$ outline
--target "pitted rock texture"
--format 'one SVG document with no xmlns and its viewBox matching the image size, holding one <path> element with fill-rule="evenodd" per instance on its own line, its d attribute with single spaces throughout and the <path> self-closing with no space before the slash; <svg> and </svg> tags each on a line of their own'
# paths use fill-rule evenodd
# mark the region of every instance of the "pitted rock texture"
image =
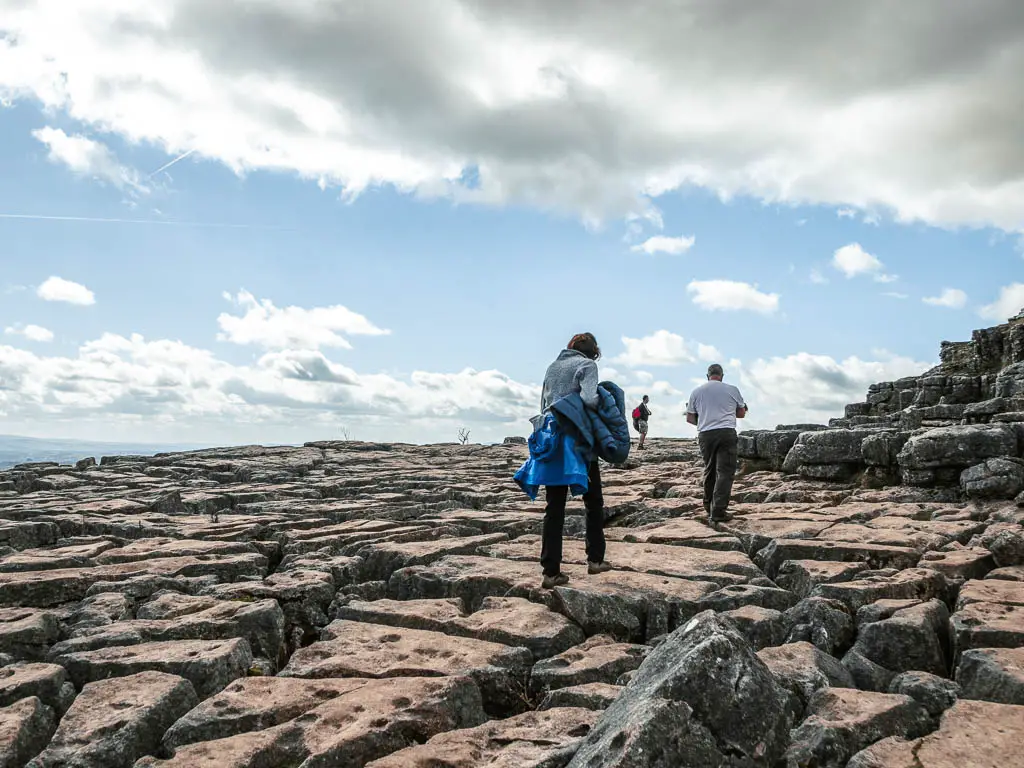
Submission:
<svg viewBox="0 0 1024 768">
<path fill-rule="evenodd" d="M 1021 692 L 1020 654 L 1024 649 L 1024 511 L 1017 503 L 959 487 L 880 486 L 879 475 L 849 461 L 856 439 L 796 425 L 786 436 L 754 441 L 787 452 L 801 445 L 799 475 L 752 464 L 736 478 L 732 520 L 712 528 L 703 519 L 698 448 L 693 440 L 654 440 L 623 466 L 604 466 L 609 573 L 587 575 L 581 503 L 569 503 L 563 586 L 543 591 L 538 560 L 544 504 L 529 502 L 510 479 L 528 451 L 518 442 L 486 447 L 321 443 L 279 448 L 244 447 L 145 457 L 108 457 L 70 467 L 31 464 L 0 474 L 0 639 L 0 755 L 12 765 L 109 765 L 210 767 L 416 765 L 602 766 L 836 764 L 898 753 L 907 744 L 935 756 L 970 726 L 973 747 L 1002 767 L 1019 758 L 1019 741 L 995 731 L 1014 723 Z M 1001 451 L 1016 428 L 997 411 L 968 425 Z M 895 460 L 912 444 L 895 431 L 869 450 Z M 955 465 L 917 441 L 920 467 L 941 473 Z M 823 480 L 800 469 L 824 458 L 848 468 Z M 962 397 L 988 394 L 957 380 Z"/>
</svg>

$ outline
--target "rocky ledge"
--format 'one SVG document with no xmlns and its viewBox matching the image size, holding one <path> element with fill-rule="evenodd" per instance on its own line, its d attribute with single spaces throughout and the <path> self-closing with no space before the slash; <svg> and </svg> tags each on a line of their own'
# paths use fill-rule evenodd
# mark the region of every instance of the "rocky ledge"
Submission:
<svg viewBox="0 0 1024 768">
<path fill-rule="evenodd" d="M 1019 467 L 1021 438 L 1005 407 L 976 423 L 906 424 L 956 391 L 1013 399 L 1021 325 L 1013 324 L 976 336 L 975 346 L 943 357 L 950 369 L 891 387 L 875 387 L 866 413 L 827 428 L 747 434 L 748 465 L 737 479 L 733 520 L 712 530 L 702 521 L 697 446 L 691 440 L 652 440 L 640 459 L 605 469 L 610 573 L 587 576 L 579 504 L 567 521 L 566 586 L 543 592 L 537 562 L 543 505 L 529 502 L 509 479 L 527 453 L 523 445 L 424 447 L 343 442 L 276 448 L 246 447 L 147 457 L 115 456 L 70 466 L 23 464 L 0 477 L 0 766 L 311 768 L 316 766 L 577 768 L 691 766 L 827 766 L 921 768 L 1023 765 L 1019 744 L 1024 735 L 1024 512 L 1007 487 L 979 492 L 971 469 L 999 460 Z"/>
<path fill-rule="evenodd" d="M 969 499 L 1011 499 L 1024 492 L 1024 328 L 1024 311 L 1004 325 L 975 331 L 970 342 L 942 342 L 939 366 L 921 375 L 870 386 L 865 401 L 848 405 L 844 416 L 824 425 L 779 426 L 775 430 L 746 432 L 741 440 L 740 455 L 754 467 L 781 470 L 809 479 L 832 481 L 857 480 L 862 486 L 881 487 L 898 484 L 920 487 L 959 487 Z"/>
</svg>

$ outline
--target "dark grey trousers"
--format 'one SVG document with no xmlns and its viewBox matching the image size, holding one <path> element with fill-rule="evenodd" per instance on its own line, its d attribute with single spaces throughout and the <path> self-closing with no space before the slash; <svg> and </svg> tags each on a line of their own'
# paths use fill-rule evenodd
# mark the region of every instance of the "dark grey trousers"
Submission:
<svg viewBox="0 0 1024 768">
<path fill-rule="evenodd" d="M 729 504 L 737 463 L 738 436 L 735 429 L 725 428 L 704 431 L 699 433 L 699 445 L 704 464 L 703 477 L 703 506 L 712 519 L 721 518 L 725 516 Z"/>
</svg>

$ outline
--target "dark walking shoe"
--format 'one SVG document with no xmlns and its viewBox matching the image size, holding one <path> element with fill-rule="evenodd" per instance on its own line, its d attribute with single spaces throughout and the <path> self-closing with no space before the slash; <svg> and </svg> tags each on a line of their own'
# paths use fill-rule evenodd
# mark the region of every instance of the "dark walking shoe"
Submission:
<svg viewBox="0 0 1024 768">
<path fill-rule="evenodd" d="M 595 575 L 613 570 L 615 568 L 607 561 L 598 563 L 588 561 L 588 575 Z"/>
<path fill-rule="evenodd" d="M 709 517 L 711 524 L 718 524 L 728 522 L 732 519 L 732 515 L 727 513 L 719 515 Z"/>
<path fill-rule="evenodd" d="M 563 586 L 569 584 L 569 577 L 564 574 L 560 573 L 553 576 L 544 576 L 542 582 L 542 589 L 552 589 L 559 586 Z"/>
</svg>

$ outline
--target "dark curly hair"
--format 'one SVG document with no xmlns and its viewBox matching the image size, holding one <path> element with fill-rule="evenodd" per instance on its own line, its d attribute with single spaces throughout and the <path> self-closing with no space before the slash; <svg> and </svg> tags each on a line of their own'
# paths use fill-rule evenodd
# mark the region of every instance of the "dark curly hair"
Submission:
<svg viewBox="0 0 1024 768">
<path fill-rule="evenodd" d="M 567 349 L 578 351 L 591 360 L 598 360 L 601 356 L 601 351 L 596 339 L 592 333 L 587 332 L 574 335 L 568 344 Z"/>
</svg>

